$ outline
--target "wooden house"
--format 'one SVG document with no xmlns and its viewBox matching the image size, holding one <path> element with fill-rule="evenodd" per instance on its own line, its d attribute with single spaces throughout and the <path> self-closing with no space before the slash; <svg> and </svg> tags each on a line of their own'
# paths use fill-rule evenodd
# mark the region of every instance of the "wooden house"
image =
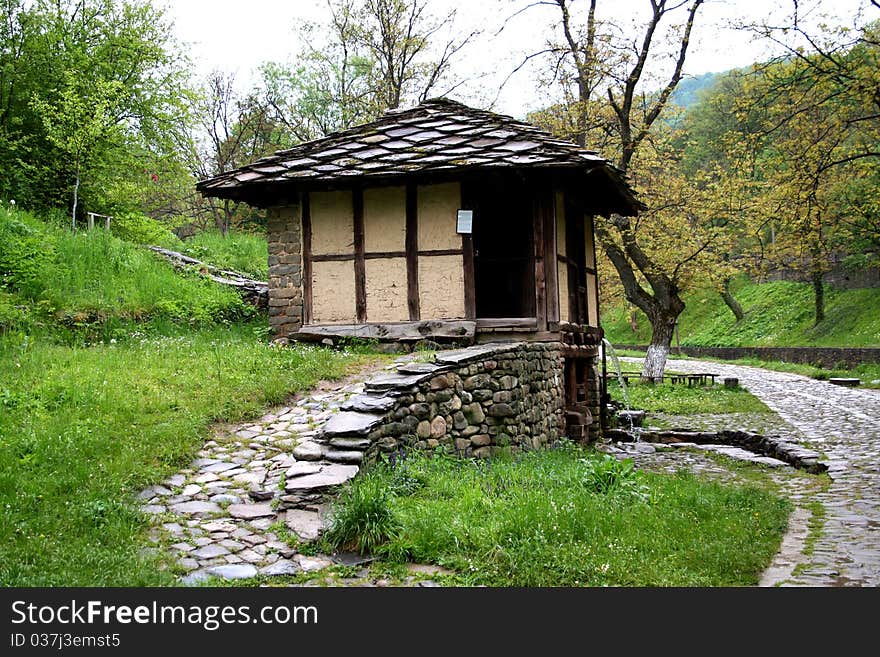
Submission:
<svg viewBox="0 0 880 657">
<path fill-rule="evenodd" d="M 378 120 L 299 145 L 198 184 L 203 195 L 240 201 L 268 210 L 270 323 L 277 337 L 319 339 L 349 336 L 405 341 L 454 339 L 460 341 L 535 340 L 570 344 L 566 374 L 571 409 L 585 404 L 598 411 L 596 361 L 599 338 L 598 290 L 593 225 L 594 216 L 633 215 L 642 207 L 618 170 L 599 155 L 557 138 L 530 124 L 445 99 L 431 99 L 411 109 L 388 111 Z"/>
</svg>

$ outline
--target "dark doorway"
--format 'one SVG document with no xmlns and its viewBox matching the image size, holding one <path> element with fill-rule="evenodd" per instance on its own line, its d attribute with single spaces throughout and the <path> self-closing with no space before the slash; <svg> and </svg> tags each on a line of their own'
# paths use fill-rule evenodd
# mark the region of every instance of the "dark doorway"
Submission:
<svg viewBox="0 0 880 657">
<path fill-rule="evenodd" d="M 474 211 L 473 230 L 476 317 L 481 318 L 535 318 L 535 299 L 533 229 L 533 203 L 526 184 L 519 177 L 498 175 L 485 178 L 470 185 L 467 193 L 468 205 Z"/>
<path fill-rule="evenodd" d="M 567 257 L 565 263 L 567 268 L 569 321 L 576 324 L 588 324 L 587 297 L 586 243 L 584 211 L 572 203 L 566 202 L 565 210 L 566 224 L 566 231 L 565 240 Z"/>
</svg>

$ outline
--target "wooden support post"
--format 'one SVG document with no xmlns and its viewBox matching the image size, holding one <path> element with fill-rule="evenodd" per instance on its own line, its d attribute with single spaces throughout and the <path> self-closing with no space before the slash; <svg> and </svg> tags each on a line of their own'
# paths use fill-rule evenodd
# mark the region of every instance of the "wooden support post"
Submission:
<svg viewBox="0 0 880 657">
<path fill-rule="evenodd" d="M 468 234 L 462 234 L 463 261 L 463 279 L 464 287 L 465 317 L 468 319 L 476 319 L 475 278 L 474 248 L 472 235 Z"/>
<path fill-rule="evenodd" d="M 537 197 L 534 202 L 532 215 L 534 263 L 535 273 L 535 291 L 537 331 L 547 331 L 546 281 L 545 270 L 545 250 L 544 246 L 545 240 L 545 227 L 543 217 L 543 198 Z"/>
<path fill-rule="evenodd" d="M 407 294 L 409 318 L 414 321 L 420 319 L 420 309 L 418 267 L 418 207 L 417 186 L 411 183 L 406 185 L 406 206 L 405 210 L 406 230 L 405 240 L 407 275 Z"/>
<path fill-rule="evenodd" d="M 89 231 L 93 230 L 94 228 L 94 224 L 95 214 L 91 212 L 90 212 L 88 213 L 87 214 L 87 226 Z"/>
<path fill-rule="evenodd" d="M 303 295 L 303 324 L 310 324 L 312 321 L 312 307 L 313 303 L 312 288 L 312 258 L 311 251 L 312 233 L 310 209 L 310 194 L 305 191 L 302 195 L 302 273 Z"/>
<path fill-rule="evenodd" d="M 365 322 L 367 318 L 365 260 L 364 198 L 362 187 L 356 187 L 352 192 L 353 204 L 354 246 L 355 257 L 354 266 L 356 305 L 357 322 Z"/>
<path fill-rule="evenodd" d="M 558 269 L 557 257 L 555 203 L 555 194 L 551 186 L 545 192 L 542 205 L 542 219 L 544 223 L 544 268 L 546 291 L 545 295 L 546 303 L 547 324 L 550 330 L 556 330 L 560 321 L 559 308 Z"/>
</svg>

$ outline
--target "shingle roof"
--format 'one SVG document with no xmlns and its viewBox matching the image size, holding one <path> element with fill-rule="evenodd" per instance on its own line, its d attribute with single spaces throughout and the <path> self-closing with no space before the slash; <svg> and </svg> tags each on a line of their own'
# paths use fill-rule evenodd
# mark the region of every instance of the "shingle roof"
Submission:
<svg viewBox="0 0 880 657">
<path fill-rule="evenodd" d="M 278 152 L 248 165 L 197 183 L 197 188 L 203 195 L 246 200 L 259 194 L 268 187 L 285 184 L 303 187 L 313 182 L 390 178 L 422 173 L 490 168 L 540 168 L 549 167 L 591 170 L 599 168 L 606 171 L 631 206 L 641 207 L 619 171 L 597 153 L 560 139 L 537 127 L 510 117 L 472 108 L 449 99 L 430 99 L 411 109 L 389 111 L 377 120 Z"/>
</svg>

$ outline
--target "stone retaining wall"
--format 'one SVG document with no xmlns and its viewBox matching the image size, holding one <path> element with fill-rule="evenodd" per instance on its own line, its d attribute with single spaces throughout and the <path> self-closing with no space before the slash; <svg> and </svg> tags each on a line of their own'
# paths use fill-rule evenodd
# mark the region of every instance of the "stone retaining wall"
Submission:
<svg viewBox="0 0 880 657">
<path fill-rule="evenodd" d="M 639 439 L 646 442 L 679 445 L 729 445 L 742 448 L 751 452 L 764 455 L 815 474 L 828 471 L 828 464 L 822 461 L 819 453 L 795 443 L 783 439 L 779 436 L 766 436 L 752 432 L 732 430 L 725 430 L 714 432 L 701 431 L 647 429 L 639 431 Z M 634 440 L 632 434 L 620 429 L 611 429 L 606 432 L 607 437 L 629 443 Z"/>
<path fill-rule="evenodd" d="M 779 361 L 806 364 L 830 369 L 839 366 L 854 367 L 863 363 L 880 363 L 880 348 L 780 347 L 707 347 L 683 346 L 679 349 L 674 347 L 670 351 L 670 357 L 674 358 L 677 353 L 683 353 L 689 356 L 698 358 L 703 357 L 727 360 L 734 360 L 742 358 L 755 358 L 768 361 Z M 621 345 L 613 345 L 617 349 L 645 351 L 647 347 L 643 345 Z"/>
<path fill-rule="evenodd" d="M 489 457 L 506 448 L 512 452 L 541 448 L 564 435 L 563 362 L 561 343 L 520 343 L 485 344 L 436 354 L 434 362 L 411 362 L 397 368 L 397 372 L 367 381 L 364 393 L 348 400 L 324 428 L 322 439 L 326 446 L 325 459 L 342 463 L 370 463 L 387 454 L 403 449 L 427 449 L 442 448 L 462 456 Z"/>
</svg>

